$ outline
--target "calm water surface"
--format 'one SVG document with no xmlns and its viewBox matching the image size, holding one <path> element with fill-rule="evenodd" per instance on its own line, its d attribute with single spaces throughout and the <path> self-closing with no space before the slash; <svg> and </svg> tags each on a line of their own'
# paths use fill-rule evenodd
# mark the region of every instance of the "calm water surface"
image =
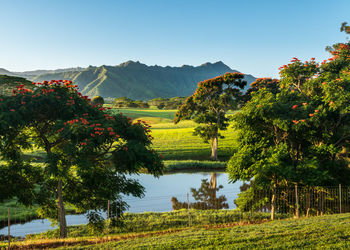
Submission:
<svg viewBox="0 0 350 250">
<path fill-rule="evenodd" d="M 191 196 L 190 188 L 194 188 L 198 189 L 201 185 L 201 179 L 207 179 L 208 183 L 211 177 L 211 173 L 200 173 L 180 173 L 164 175 L 158 178 L 145 174 L 135 176 L 145 188 L 145 197 L 141 198 L 125 197 L 125 201 L 130 205 L 128 212 L 137 212 L 154 211 L 163 212 L 172 210 L 171 197 L 175 197 L 182 202 L 187 201 L 187 192 L 190 196 L 190 201 L 195 201 Z M 44 232 L 55 227 L 51 227 L 51 221 L 39 219 L 23 224 L 19 224 L 11 226 L 11 235 L 23 237 L 28 234 Z M 228 175 L 225 173 L 217 173 L 217 186 L 223 185 L 223 189 L 221 189 L 217 192 L 217 196 L 221 195 L 225 195 L 230 208 L 236 208 L 233 202 L 239 192 L 239 188 L 242 183 L 240 181 L 233 184 L 228 183 Z M 86 224 L 88 219 L 83 215 L 67 215 L 67 225 L 73 225 Z M 7 234 L 7 227 L 0 230 L 0 234 Z"/>
</svg>

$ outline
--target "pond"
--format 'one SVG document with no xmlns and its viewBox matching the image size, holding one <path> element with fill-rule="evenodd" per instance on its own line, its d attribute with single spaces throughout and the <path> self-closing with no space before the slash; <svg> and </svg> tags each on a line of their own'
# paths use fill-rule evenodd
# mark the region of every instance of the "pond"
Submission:
<svg viewBox="0 0 350 250">
<path fill-rule="evenodd" d="M 173 210 L 172 205 L 171 198 L 176 197 L 179 202 L 187 202 L 187 193 L 189 193 L 190 202 L 194 202 L 194 199 L 191 194 L 190 189 L 195 188 L 198 190 L 202 183 L 202 179 L 206 179 L 209 183 L 212 175 L 210 172 L 197 172 L 195 173 L 180 173 L 164 175 L 158 178 L 155 178 L 151 175 L 143 174 L 135 176 L 145 188 L 146 192 L 144 197 L 141 199 L 127 196 L 124 200 L 130 205 L 128 212 L 141 212 L 152 211 L 163 212 Z M 216 196 L 224 195 L 227 200 L 226 202 L 230 209 L 235 208 L 234 201 L 240 191 L 241 182 L 237 182 L 233 184 L 228 182 L 228 176 L 226 173 L 216 172 L 216 186 L 222 185 L 224 187 L 216 193 Z M 11 235 L 18 237 L 23 237 L 28 234 L 44 232 L 55 227 L 51 227 L 51 222 L 44 219 L 40 219 L 22 224 L 11 225 Z M 67 225 L 73 225 L 86 224 L 88 219 L 83 215 L 67 215 Z M 0 230 L 0 234 L 7 235 L 7 227 Z"/>
</svg>

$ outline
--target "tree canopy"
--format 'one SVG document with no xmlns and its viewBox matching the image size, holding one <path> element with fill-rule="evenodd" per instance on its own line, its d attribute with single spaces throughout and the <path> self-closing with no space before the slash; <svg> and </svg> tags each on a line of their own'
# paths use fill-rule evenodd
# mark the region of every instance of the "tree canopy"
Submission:
<svg viewBox="0 0 350 250">
<path fill-rule="evenodd" d="M 93 105 L 99 104 L 102 105 L 104 104 L 104 98 L 100 96 L 94 96 L 91 101 Z"/>
<path fill-rule="evenodd" d="M 303 62 L 296 58 L 292 59 L 290 64 L 280 67 L 280 79 L 272 89 L 267 85 L 251 92 L 251 98 L 233 118 L 235 129 L 239 130 L 238 150 L 228 163 L 228 171 L 232 181 L 242 180 L 247 181 L 254 180 L 250 188 L 256 189 L 286 187 L 293 185 L 297 183 L 307 185 L 321 185 L 350 184 L 349 176 L 350 172 L 348 154 L 349 150 L 350 130 L 350 43 L 339 43 L 331 50 L 332 57 L 319 64 L 312 57 L 310 61 Z"/>
<path fill-rule="evenodd" d="M 198 83 L 198 86 L 194 94 L 187 98 L 184 103 L 179 109 L 175 115 L 174 122 L 177 123 L 184 119 L 192 119 L 200 125 L 195 128 L 194 134 L 200 136 L 206 142 L 211 142 L 212 153 L 210 157 L 214 160 L 217 160 L 218 138 L 221 137 L 219 130 L 225 130 L 229 124 L 225 113 L 229 110 L 234 109 L 241 100 L 242 96 L 242 92 L 241 91 L 247 83 L 244 79 L 244 74 L 236 72 L 234 73 L 227 73 L 221 76 L 206 80 Z"/>
<path fill-rule="evenodd" d="M 12 96 L 1 98 L 0 103 L 0 155 L 2 161 L 0 167 L 0 200 L 17 196 L 20 202 L 29 205 L 35 203 L 40 205 L 40 211 L 42 215 L 60 221 L 60 237 L 66 237 L 65 204 L 71 204 L 80 212 L 94 211 L 98 213 L 106 210 L 108 199 L 112 202 L 125 209 L 127 205 L 122 199 L 121 194 L 133 195 L 139 197 L 143 195 L 144 189 L 136 180 L 127 176 L 131 173 L 138 173 L 142 167 L 155 176 L 161 175 L 162 165 L 160 157 L 151 148 L 151 136 L 147 125 L 141 122 L 132 123 L 130 119 L 120 114 L 110 116 L 109 111 L 99 105 L 93 105 L 87 97 L 81 95 L 71 81 L 45 81 L 41 83 L 35 83 L 35 89 L 25 89 L 23 85 L 18 86 Z M 37 158 L 27 153 L 33 150 L 45 151 L 45 157 L 38 165 Z M 118 216 L 117 211 L 111 211 L 111 218 Z"/>
</svg>

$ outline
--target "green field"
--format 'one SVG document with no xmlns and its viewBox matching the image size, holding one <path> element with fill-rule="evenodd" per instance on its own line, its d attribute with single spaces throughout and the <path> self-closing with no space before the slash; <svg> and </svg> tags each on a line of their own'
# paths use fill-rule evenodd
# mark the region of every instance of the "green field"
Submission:
<svg viewBox="0 0 350 250">
<path fill-rule="evenodd" d="M 204 143 L 200 137 L 192 135 L 194 128 L 197 125 L 192 121 L 182 121 L 175 125 L 172 121 L 177 110 L 138 109 L 119 109 L 112 112 L 121 112 L 125 115 L 134 119 L 135 120 L 141 119 L 147 122 L 151 125 L 152 135 L 154 138 L 153 147 L 157 152 L 162 154 L 165 160 L 199 160 L 201 161 L 210 160 L 210 155 L 211 151 L 209 143 Z M 228 130 L 221 132 L 225 139 L 219 139 L 219 149 L 218 151 L 219 159 L 224 161 L 228 160 L 230 156 L 232 156 L 234 149 L 234 138 L 238 135 L 233 129 L 229 127 Z"/>
</svg>

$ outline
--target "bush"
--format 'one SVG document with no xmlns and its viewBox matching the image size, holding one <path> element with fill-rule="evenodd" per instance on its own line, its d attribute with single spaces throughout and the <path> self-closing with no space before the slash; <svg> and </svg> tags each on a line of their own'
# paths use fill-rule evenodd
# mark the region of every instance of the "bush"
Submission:
<svg viewBox="0 0 350 250">
<path fill-rule="evenodd" d="M 93 97 L 91 102 L 92 102 L 93 105 L 102 105 L 104 104 L 104 100 L 103 97 L 99 96 L 94 96 L 96 97 Z"/>
</svg>

